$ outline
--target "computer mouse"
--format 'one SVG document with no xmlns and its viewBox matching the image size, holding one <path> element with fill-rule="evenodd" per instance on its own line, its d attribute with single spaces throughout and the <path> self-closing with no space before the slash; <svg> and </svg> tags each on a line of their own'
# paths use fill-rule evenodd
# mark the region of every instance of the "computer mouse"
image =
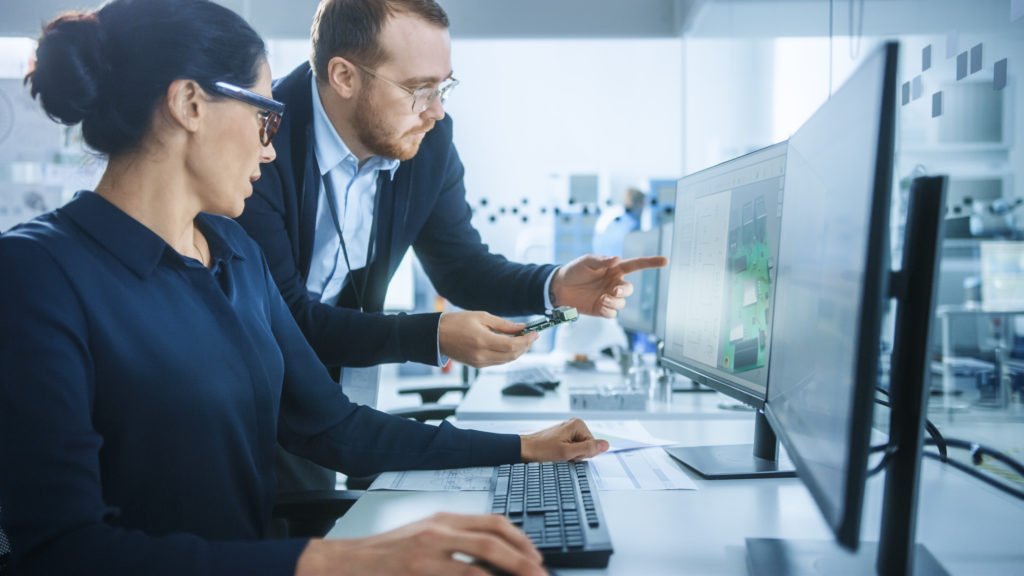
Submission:
<svg viewBox="0 0 1024 576">
<path fill-rule="evenodd" d="M 511 576 L 511 573 L 505 571 L 495 567 L 487 562 L 475 561 L 471 564 L 482 569 L 489 574 L 495 576 Z M 556 576 L 556 573 L 545 567 L 541 568 L 550 576 Z"/>
<path fill-rule="evenodd" d="M 516 382 L 505 386 L 502 390 L 502 395 L 515 396 L 545 396 L 545 390 L 540 386 L 535 384 L 524 382 Z"/>
<path fill-rule="evenodd" d="M 544 381 L 541 381 L 534 383 L 546 391 L 552 391 L 556 389 L 560 384 L 560 380 L 548 380 Z"/>
</svg>

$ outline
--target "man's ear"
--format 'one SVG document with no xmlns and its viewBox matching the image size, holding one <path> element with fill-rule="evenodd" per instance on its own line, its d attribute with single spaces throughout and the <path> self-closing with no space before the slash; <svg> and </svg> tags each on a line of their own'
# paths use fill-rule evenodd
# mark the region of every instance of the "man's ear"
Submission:
<svg viewBox="0 0 1024 576">
<path fill-rule="evenodd" d="M 344 99 L 349 99 L 353 97 L 361 83 L 361 78 L 358 70 L 354 63 L 340 56 L 336 56 L 329 60 L 327 68 L 327 82 L 331 87 L 334 92 Z"/>
<path fill-rule="evenodd" d="M 191 133 L 196 132 L 199 128 L 201 116 L 205 113 L 207 102 L 203 90 L 195 80 L 187 79 L 179 79 L 174 81 L 168 86 L 164 110 L 170 122 Z"/>
</svg>

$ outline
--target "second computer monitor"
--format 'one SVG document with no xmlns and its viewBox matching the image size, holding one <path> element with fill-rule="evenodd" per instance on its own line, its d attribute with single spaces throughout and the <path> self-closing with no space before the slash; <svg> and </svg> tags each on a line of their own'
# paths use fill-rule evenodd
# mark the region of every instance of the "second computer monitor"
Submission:
<svg viewBox="0 0 1024 576">
<path fill-rule="evenodd" d="M 763 407 L 766 391 L 781 212 L 786 161 L 787 143 L 779 143 L 685 177 L 678 183 L 670 265 L 669 294 L 666 306 L 664 361 L 667 366 L 717 390 L 757 408 Z"/>
<path fill-rule="evenodd" d="M 619 321 L 623 328 L 630 331 L 652 335 L 656 333 L 657 316 L 659 312 L 659 269 L 647 269 L 631 274 L 628 278 L 634 289 L 632 295 L 626 299 L 625 307 L 618 314 Z M 657 229 L 631 232 L 625 236 L 623 244 L 623 258 L 629 258 L 661 255 L 661 229 Z"/>
</svg>

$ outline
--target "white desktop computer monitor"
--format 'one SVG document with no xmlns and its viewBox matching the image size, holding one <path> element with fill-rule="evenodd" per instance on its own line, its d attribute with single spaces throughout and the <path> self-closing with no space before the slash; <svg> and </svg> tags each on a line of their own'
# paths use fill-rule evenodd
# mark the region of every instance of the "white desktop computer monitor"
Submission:
<svg viewBox="0 0 1024 576">
<path fill-rule="evenodd" d="M 671 448 L 669 453 L 707 478 L 734 478 L 791 475 L 791 471 L 779 466 L 776 440 L 761 410 L 766 394 L 780 222 L 788 144 L 780 143 L 684 177 L 678 183 L 672 241 L 662 365 L 757 409 L 754 446 Z"/>
<path fill-rule="evenodd" d="M 646 269 L 629 275 L 628 279 L 633 285 L 633 294 L 626 299 L 625 307 L 618 312 L 619 323 L 625 330 L 651 335 L 655 334 L 659 305 L 658 296 L 660 269 Z M 623 259 L 656 255 L 661 255 L 661 229 L 657 228 L 649 230 L 629 232 L 623 239 Z"/>
<path fill-rule="evenodd" d="M 665 358 L 675 369 L 702 383 L 706 383 L 759 409 L 763 403 L 766 391 L 781 208 L 786 162 L 786 143 L 780 143 L 682 178 L 678 183 L 669 284 L 671 295 L 666 303 Z"/>
</svg>

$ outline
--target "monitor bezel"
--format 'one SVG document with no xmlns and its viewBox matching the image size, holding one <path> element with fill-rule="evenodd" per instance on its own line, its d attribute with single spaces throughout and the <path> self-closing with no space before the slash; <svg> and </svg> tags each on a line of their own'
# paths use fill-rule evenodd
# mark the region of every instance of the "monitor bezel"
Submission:
<svg viewBox="0 0 1024 576">
<path fill-rule="evenodd" d="M 725 372 L 705 365 L 680 359 L 675 359 L 663 354 L 662 359 L 663 366 L 692 380 L 696 383 L 706 386 L 759 410 L 763 408 L 767 394 L 767 381 L 763 393 L 756 393 L 742 384 L 732 381 Z M 748 160 L 750 156 L 762 154 L 774 149 L 784 149 L 783 155 L 788 154 L 788 140 L 775 143 L 687 175 L 677 181 L 676 202 L 676 211 L 680 211 L 680 195 L 684 182 L 706 174 L 711 171 L 720 169 L 726 165 Z M 667 269 L 663 272 L 670 275 L 668 294 L 673 292 L 671 285 L 671 272 Z M 773 287 L 773 303 L 770 309 L 774 318 L 774 285 Z M 667 297 L 664 311 L 667 315 Z M 673 228 L 673 245 L 676 231 Z M 765 364 L 766 372 L 770 364 Z M 769 344 L 772 337 L 769 333 Z M 672 225 L 675 226 L 675 217 Z"/>
<path fill-rule="evenodd" d="M 800 472 L 809 468 L 775 412 L 770 401 L 764 403 L 765 414 L 794 464 L 803 483 L 808 489 L 841 546 L 854 551 L 858 547 L 867 475 L 875 392 L 878 376 L 882 322 L 889 299 L 889 282 L 891 274 L 889 234 L 889 218 L 893 179 L 898 43 L 888 41 L 873 57 L 884 58 L 879 130 L 865 260 L 865 271 L 857 338 L 858 346 L 854 368 L 848 452 L 846 459 L 846 483 L 842 506 L 836 517 L 831 514 L 831 501 L 827 498 L 825 489 L 817 483 L 814 477 Z"/>
</svg>

